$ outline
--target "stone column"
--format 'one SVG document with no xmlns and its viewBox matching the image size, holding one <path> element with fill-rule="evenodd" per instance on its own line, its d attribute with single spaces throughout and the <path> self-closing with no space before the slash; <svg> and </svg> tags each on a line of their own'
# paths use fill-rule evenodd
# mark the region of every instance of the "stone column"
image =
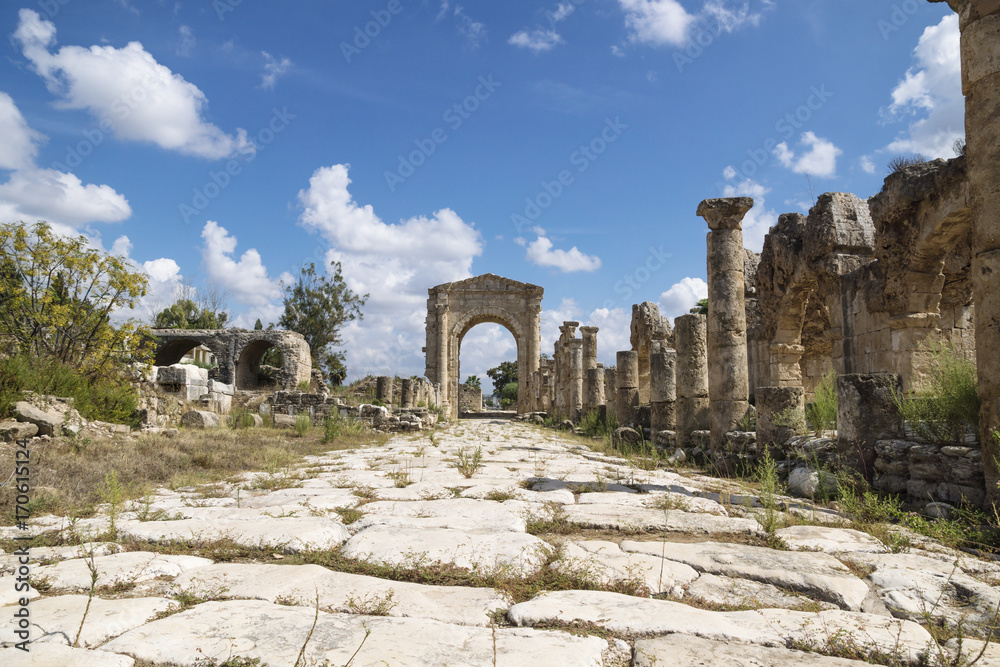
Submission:
<svg viewBox="0 0 1000 667">
<path fill-rule="evenodd" d="M 962 86 L 965 97 L 965 122 L 967 171 L 973 220 L 971 239 L 973 292 L 975 311 L 975 337 L 977 354 L 978 390 L 982 403 L 980 415 L 980 436 L 987 493 L 994 504 L 1000 502 L 998 459 L 1000 448 L 992 433 L 1000 431 L 1000 3 L 996 0 L 948 0 L 948 4 L 958 13 L 961 33 Z"/>
<path fill-rule="evenodd" d="M 586 370 L 586 380 L 585 384 L 587 393 L 585 404 L 587 405 L 588 412 L 593 411 L 604 412 L 605 400 L 605 386 L 604 382 L 605 370 L 601 367 L 598 367 Z"/>
<path fill-rule="evenodd" d="M 565 331 L 566 327 L 563 325 L 559 327 L 560 333 L 560 337 L 555 341 L 554 360 L 552 382 L 554 390 L 554 415 L 549 415 L 560 419 L 566 415 L 567 395 L 567 388 L 564 379 L 565 369 L 567 362 L 564 342 L 566 337 Z"/>
<path fill-rule="evenodd" d="M 675 404 L 676 400 L 676 365 L 677 355 L 675 350 L 670 350 L 658 347 L 650 355 L 650 384 L 651 430 L 655 433 L 665 430 L 675 430 L 676 424 Z"/>
<path fill-rule="evenodd" d="M 413 380 L 408 378 L 402 380 L 400 407 L 404 409 L 413 408 L 414 406 L 414 393 Z"/>
<path fill-rule="evenodd" d="M 442 405 L 442 392 L 441 383 L 434 383 L 434 401 L 436 407 Z"/>
<path fill-rule="evenodd" d="M 676 402 L 677 441 L 679 446 L 688 448 L 691 444 L 690 432 L 709 429 L 709 390 L 707 344 L 707 319 L 705 315 L 697 314 L 688 314 L 675 318 L 675 342 L 677 358 L 676 379 Z"/>
<path fill-rule="evenodd" d="M 597 357 L 597 339 L 598 327 L 586 326 L 581 328 L 583 351 L 583 393 L 584 399 L 581 417 L 598 408 L 598 404 L 591 403 L 590 399 L 596 390 L 591 384 L 591 376 L 590 371 L 598 368 Z M 600 374 L 601 382 L 603 387 L 603 374 Z"/>
<path fill-rule="evenodd" d="M 851 466 L 869 482 L 873 481 L 876 452 L 875 445 L 880 440 L 899 439 L 904 436 L 903 422 L 893 395 L 902 395 L 902 379 L 898 374 L 877 373 L 873 374 L 845 374 L 837 377 L 837 424 L 838 436 L 837 449 L 842 463 Z"/>
<path fill-rule="evenodd" d="M 376 399 L 383 403 L 385 405 L 392 405 L 394 396 L 393 388 L 393 378 L 389 376 L 379 376 L 376 380 Z"/>
<path fill-rule="evenodd" d="M 736 429 L 749 410 L 749 375 L 746 328 L 744 265 L 745 257 L 742 232 L 742 219 L 753 206 L 753 200 L 749 197 L 706 199 L 698 207 L 697 214 L 705 219 L 710 229 L 707 239 L 709 308 L 708 323 L 708 345 L 711 448 L 714 454 L 723 448 L 726 433 Z"/>
<path fill-rule="evenodd" d="M 575 339 L 570 342 L 570 393 L 571 397 L 570 412 L 570 417 L 574 422 L 579 421 L 582 416 L 584 393 L 583 340 Z"/>
<path fill-rule="evenodd" d="M 616 398 L 617 394 L 617 368 L 604 368 L 604 395 L 606 410 L 606 418 L 609 419 L 613 416 L 617 417 L 617 402 Z"/>
<path fill-rule="evenodd" d="M 638 362 L 638 352 L 629 350 L 617 352 L 617 367 L 616 412 L 619 426 L 627 426 L 635 423 L 639 397 L 638 386 L 639 377 Z"/>
<path fill-rule="evenodd" d="M 788 439 L 802 433 L 806 426 L 804 416 L 804 387 L 758 387 L 755 395 L 756 401 L 756 429 L 758 446 L 768 446 L 781 448 Z"/>
<path fill-rule="evenodd" d="M 444 302 L 436 305 L 438 315 L 437 324 L 439 328 L 437 345 L 439 374 L 437 378 L 441 385 L 442 404 L 445 409 L 445 414 L 450 414 L 453 418 L 457 419 L 459 415 L 459 400 L 456 393 L 455 405 L 450 405 L 451 391 L 451 382 L 449 377 L 451 369 L 449 345 L 450 341 L 449 331 L 450 325 L 447 297 L 444 297 Z"/>
</svg>

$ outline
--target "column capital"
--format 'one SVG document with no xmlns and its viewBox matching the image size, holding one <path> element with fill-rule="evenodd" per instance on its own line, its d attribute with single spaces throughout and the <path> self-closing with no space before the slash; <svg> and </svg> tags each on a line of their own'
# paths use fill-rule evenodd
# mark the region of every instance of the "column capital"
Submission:
<svg viewBox="0 0 1000 667">
<path fill-rule="evenodd" d="M 754 200 L 749 197 L 735 197 L 731 198 L 719 198 L 702 200 L 696 214 L 706 220 L 711 230 L 741 229 L 741 225 L 744 215 L 754 206 Z"/>
</svg>

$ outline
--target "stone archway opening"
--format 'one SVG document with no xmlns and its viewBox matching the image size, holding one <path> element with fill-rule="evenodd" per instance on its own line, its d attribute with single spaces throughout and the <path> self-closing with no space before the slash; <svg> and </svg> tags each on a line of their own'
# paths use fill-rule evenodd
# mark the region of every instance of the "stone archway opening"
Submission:
<svg viewBox="0 0 1000 667">
<path fill-rule="evenodd" d="M 179 363 L 190 352 L 201 345 L 200 341 L 193 339 L 184 339 L 182 338 L 169 341 L 158 349 L 155 355 L 154 362 L 154 366 L 170 366 Z"/>
<path fill-rule="evenodd" d="M 239 355 L 236 364 L 235 372 L 236 388 L 240 390 L 253 390 L 268 387 L 275 387 L 278 383 L 278 375 L 283 365 L 283 361 L 280 350 L 272 342 L 265 340 L 257 340 L 248 344 Z"/>
<path fill-rule="evenodd" d="M 500 324 L 509 330 L 516 341 L 519 383 L 517 413 L 531 412 L 540 404 L 539 389 L 540 345 L 540 314 L 543 291 L 541 287 L 512 280 L 491 274 L 486 274 L 465 280 L 437 286 L 429 290 L 428 309 L 426 324 L 426 376 L 433 383 L 439 383 L 445 409 L 451 418 L 458 418 L 460 410 L 459 389 L 459 353 L 461 340 L 473 326 L 486 322 Z"/>
<path fill-rule="evenodd" d="M 487 370 L 494 368 L 507 361 L 515 361 L 518 357 L 518 348 L 517 339 L 510 327 L 499 321 L 487 320 L 470 324 L 458 337 L 457 374 L 451 379 L 459 385 L 460 416 L 473 412 L 485 410 L 516 410 L 522 386 L 518 382 L 518 394 L 510 405 L 504 405 L 501 401 L 502 387 L 494 387 L 491 379 L 485 375 Z M 465 381 L 471 374 L 479 377 L 481 384 L 481 393 L 477 403 L 476 392 L 468 390 Z M 494 405 L 491 399 L 494 395 L 498 396 Z M 470 362 L 470 357 L 476 360 Z"/>
</svg>

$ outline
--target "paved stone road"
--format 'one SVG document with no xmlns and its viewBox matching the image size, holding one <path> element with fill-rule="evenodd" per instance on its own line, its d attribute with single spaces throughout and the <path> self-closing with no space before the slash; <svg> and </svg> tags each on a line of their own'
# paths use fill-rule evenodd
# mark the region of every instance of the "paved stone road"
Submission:
<svg viewBox="0 0 1000 667">
<path fill-rule="evenodd" d="M 788 509 L 797 524 L 777 531 L 788 550 L 764 547 L 757 498 L 738 483 L 688 472 L 647 471 L 596 453 L 551 431 L 511 422 L 463 421 L 432 433 L 394 437 L 386 446 L 315 456 L 299 467 L 304 479 L 283 484 L 280 476 L 252 473 L 241 485 L 165 491 L 116 518 L 120 537 L 144 550 L 122 552 L 113 542 L 34 550 L 33 577 L 46 583 L 44 595 L 31 591 L 31 653 L 16 650 L 15 557 L 0 555 L 0 665 L 132 665 L 134 659 L 160 665 L 220 664 L 232 657 L 256 658 L 272 667 L 301 665 L 496 665 L 513 667 L 579 665 L 845 665 L 865 663 L 791 649 L 809 647 L 823 651 L 848 644 L 893 654 L 915 664 L 934 642 L 918 622 L 927 614 L 954 623 L 988 622 L 1000 603 L 1000 568 L 919 539 L 907 553 L 890 553 L 872 536 L 846 528 L 836 513 L 799 506 Z M 494 588 L 423 585 L 336 571 L 313 564 L 284 564 L 298 553 L 334 549 L 349 558 L 401 568 L 447 563 L 486 575 L 530 577 L 546 566 L 608 587 L 621 580 L 651 593 L 642 597 L 601 590 L 555 590 L 515 604 Z M 176 540 L 238 544 L 262 549 L 261 562 L 219 562 L 165 548 Z M 79 535 L 107 530 L 108 517 L 100 516 L 71 527 Z M 80 630 L 92 577 L 85 556 L 92 553 L 99 587 Z M 528 532 L 541 520 L 577 526 L 564 534 Z M 468 478 L 455 467 L 460 456 L 471 462 L 478 448 L 483 466 Z M 37 530 L 66 529 L 66 519 L 45 516 L 34 521 Z M 980 665 L 1000 665 L 991 645 Z M 296 485 L 271 491 L 247 490 L 264 482 L 273 487 Z"/>
</svg>

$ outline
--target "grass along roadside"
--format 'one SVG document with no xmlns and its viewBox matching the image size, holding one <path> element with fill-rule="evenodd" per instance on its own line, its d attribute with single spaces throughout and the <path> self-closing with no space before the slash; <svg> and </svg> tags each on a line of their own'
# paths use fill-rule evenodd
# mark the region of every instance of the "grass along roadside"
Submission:
<svg viewBox="0 0 1000 667">
<path fill-rule="evenodd" d="M 69 439 L 55 439 L 39 450 L 40 456 L 32 464 L 32 491 L 29 509 L 32 516 L 50 513 L 79 518 L 93 515 L 98 504 L 108 501 L 109 492 L 119 502 L 141 499 L 158 487 L 178 488 L 220 482 L 246 472 L 265 471 L 278 476 L 307 457 L 330 451 L 374 446 L 385 442 L 389 436 L 370 431 L 340 435 L 327 443 L 320 429 L 315 429 L 299 438 L 294 431 L 277 429 L 220 428 L 203 430 L 182 430 L 172 438 L 161 432 L 91 440 L 83 447 Z M 0 487 L 0 525 L 14 525 L 16 486 Z"/>
</svg>

